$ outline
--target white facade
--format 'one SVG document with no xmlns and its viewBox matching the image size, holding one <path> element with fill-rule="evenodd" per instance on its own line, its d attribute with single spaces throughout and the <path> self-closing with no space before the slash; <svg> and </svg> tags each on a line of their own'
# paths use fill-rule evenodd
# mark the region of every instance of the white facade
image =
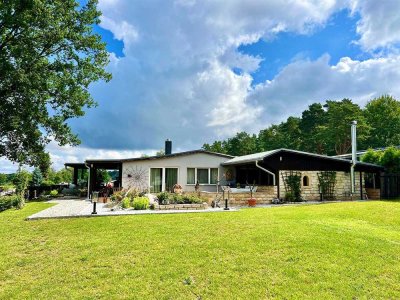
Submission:
<svg viewBox="0 0 400 300">
<path fill-rule="evenodd" d="M 216 191 L 216 184 L 211 182 L 216 181 L 211 179 L 212 174 L 218 170 L 218 178 L 223 185 L 224 181 L 223 175 L 224 173 L 224 168 L 220 165 L 231 158 L 205 153 L 190 153 L 182 155 L 169 156 L 154 158 L 125 161 L 122 164 L 122 188 L 130 188 L 149 189 L 151 185 L 151 168 L 162 170 L 161 190 L 166 190 L 166 169 L 177 169 L 177 183 L 182 186 L 184 191 L 194 191 L 197 180 L 197 169 L 202 169 L 203 174 L 204 176 L 206 168 L 208 171 L 208 183 L 200 183 L 200 190 L 212 192 Z M 195 173 L 196 177 L 194 183 L 188 183 L 188 168 L 195 169 Z M 189 171 L 193 174 L 193 170 Z"/>
</svg>

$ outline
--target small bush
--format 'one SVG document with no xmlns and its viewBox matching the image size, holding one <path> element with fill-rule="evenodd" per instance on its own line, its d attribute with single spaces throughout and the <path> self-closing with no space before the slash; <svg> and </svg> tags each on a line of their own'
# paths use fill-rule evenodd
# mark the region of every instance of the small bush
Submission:
<svg viewBox="0 0 400 300">
<path fill-rule="evenodd" d="M 158 194 L 157 193 L 157 197 L 159 204 L 168 204 L 169 202 L 170 194 L 167 192 L 162 192 Z"/>
<path fill-rule="evenodd" d="M 116 192 L 112 194 L 110 198 L 111 200 L 111 201 L 115 202 L 119 202 L 123 200 L 125 191 L 121 191 L 123 190 Z"/>
<path fill-rule="evenodd" d="M 121 207 L 124 209 L 129 208 L 131 206 L 131 202 L 129 197 L 126 197 L 122 199 L 121 203 Z"/>
<path fill-rule="evenodd" d="M 203 202 L 201 198 L 195 195 L 185 194 L 187 195 L 183 195 L 183 200 L 185 204 L 198 204 Z"/>
<path fill-rule="evenodd" d="M 133 201 L 133 208 L 136 210 L 145 210 L 149 208 L 149 199 L 146 197 L 135 197 Z"/>
<path fill-rule="evenodd" d="M 138 195 L 140 194 L 138 190 L 134 189 L 131 189 L 126 195 L 126 197 L 130 197 L 128 198 L 133 199 L 140 196 Z"/>
<path fill-rule="evenodd" d="M 195 204 L 202 203 L 203 201 L 199 196 L 192 194 L 181 194 L 183 195 L 178 194 L 163 192 L 157 195 L 158 200 L 159 204 L 165 205 L 166 204 Z"/>
<path fill-rule="evenodd" d="M 75 188 L 66 188 L 62 189 L 62 191 L 63 196 L 64 195 L 71 196 L 79 196 L 81 195 L 81 191 L 79 189 Z M 46 192 L 44 192 L 44 194 L 49 194 Z"/>
<path fill-rule="evenodd" d="M 17 195 L 14 195 L 10 196 L 6 196 L 0 197 L 0 212 L 11 208 L 14 207 L 16 207 L 19 202 L 19 199 Z"/>
<path fill-rule="evenodd" d="M 50 196 L 53 197 L 57 197 L 59 193 L 58 192 L 57 190 L 54 190 L 50 191 Z"/>
</svg>

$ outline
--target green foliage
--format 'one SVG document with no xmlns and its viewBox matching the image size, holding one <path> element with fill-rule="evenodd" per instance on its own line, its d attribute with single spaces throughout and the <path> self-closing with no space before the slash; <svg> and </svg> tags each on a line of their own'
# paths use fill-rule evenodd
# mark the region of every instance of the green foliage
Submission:
<svg viewBox="0 0 400 300">
<path fill-rule="evenodd" d="M 351 134 L 350 125 L 353 120 L 357 120 L 357 141 L 360 146 L 365 141 L 368 136 L 369 131 L 369 127 L 363 115 L 363 112 L 359 106 L 348 99 L 344 99 L 341 101 L 329 101 L 323 106 L 327 109 L 326 118 L 326 123 L 320 127 L 321 133 L 319 137 L 325 139 L 327 146 L 328 154 L 345 154 L 351 149 Z"/>
<path fill-rule="evenodd" d="M 121 202 L 124 197 L 125 191 L 117 191 L 119 192 L 114 192 L 111 196 L 111 198 L 110 196 L 111 201 L 116 202 Z"/>
<path fill-rule="evenodd" d="M 9 196 L 4 196 L 0 197 L 0 212 L 17 206 L 20 200 L 18 196 L 16 195 L 13 195 Z"/>
<path fill-rule="evenodd" d="M 129 208 L 131 205 L 131 199 L 128 197 L 126 197 L 122 199 L 121 203 L 121 207 L 124 209 Z"/>
<path fill-rule="evenodd" d="M 160 192 L 162 193 L 157 194 L 158 203 L 163 205 L 168 204 L 196 204 L 204 202 L 201 198 L 194 194 L 184 193 L 186 194 L 179 194 L 164 192 Z"/>
<path fill-rule="evenodd" d="M 361 158 L 362 161 L 376 164 L 380 165 L 384 167 L 388 173 L 400 173 L 400 149 L 393 147 L 389 147 L 384 150 L 376 151 L 369 149 Z"/>
<path fill-rule="evenodd" d="M 364 110 L 349 99 L 344 99 L 340 101 L 328 101 L 323 105 L 319 103 L 311 104 L 302 114 L 301 118 L 291 117 L 279 124 L 273 124 L 267 128 L 263 129 L 256 135 L 250 135 L 245 132 L 238 133 L 233 137 L 226 140 L 216 141 L 211 144 L 204 144 L 202 149 L 233 155 L 242 155 L 282 148 L 286 148 L 322 154 L 335 155 L 347 153 L 351 146 L 351 134 L 350 125 L 353 120 L 357 120 L 357 137 L 358 149 L 364 149 L 368 147 L 381 147 L 400 144 L 400 102 L 389 96 L 383 96 L 369 102 Z"/>
<path fill-rule="evenodd" d="M 45 145 L 50 141 L 50 137 L 61 145 L 75 145 L 79 143 L 77 136 L 72 133 L 68 120 L 74 117 L 84 116 L 85 109 L 96 105 L 89 92 L 90 83 L 100 80 L 109 80 L 112 76 L 104 70 L 109 60 L 105 44 L 101 40 L 101 36 L 93 32 L 94 25 L 99 23 L 100 11 L 96 9 L 97 1 L 90 0 L 81 5 L 75 0 L 31 1 L 14 0 L 16 1 L 2 1 L 0 7 L 0 137 L 0 156 L 4 156 L 13 161 L 39 166 L 40 162 L 39 156 L 45 154 Z"/>
<path fill-rule="evenodd" d="M 8 176 L 5 174 L 0 173 L 0 185 L 4 185 L 4 184 L 8 183 Z"/>
<path fill-rule="evenodd" d="M 69 196 L 79 196 L 81 195 L 81 191 L 79 189 L 75 188 L 66 188 L 62 189 L 61 193 L 64 195 Z"/>
<path fill-rule="evenodd" d="M 51 180 L 43 180 L 42 182 L 42 186 L 50 186 L 56 184 Z"/>
<path fill-rule="evenodd" d="M 50 185 L 64 183 L 70 183 L 72 182 L 73 172 L 72 168 L 65 168 L 58 170 L 60 171 L 55 171 L 52 167 L 48 172 L 48 176 L 46 182 L 47 183 L 43 182 L 43 185 Z"/>
<path fill-rule="evenodd" d="M 367 147 L 375 148 L 392 145 L 400 145 L 400 102 L 388 95 L 385 95 L 371 100 L 365 107 L 365 115 L 367 122 L 371 127 L 371 131 L 366 143 Z"/>
<path fill-rule="evenodd" d="M 132 208 L 133 206 L 134 210 L 145 210 L 149 208 L 149 199 L 146 197 L 137 197 L 133 199 Z"/>
<path fill-rule="evenodd" d="M 334 200 L 335 198 L 335 194 L 334 194 L 336 183 L 336 172 L 332 171 L 322 171 L 317 174 L 318 176 L 320 192 L 321 192 L 324 200 Z"/>
<path fill-rule="evenodd" d="M 40 186 L 42 184 L 43 178 L 41 170 L 39 168 L 35 168 L 33 172 L 32 173 L 32 184 L 35 186 Z"/>
<path fill-rule="evenodd" d="M 166 192 L 162 192 L 158 194 L 157 195 L 158 203 L 161 204 L 169 204 L 166 202 L 168 202 L 170 197 L 170 193 Z"/>
<path fill-rule="evenodd" d="M 31 179 L 31 175 L 28 171 L 21 169 L 19 169 L 14 179 L 14 184 L 16 188 L 16 194 L 18 198 L 17 208 L 22 208 L 25 204 L 25 193 L 27 189 L 29 182 Z"/>
<path fill-rule="evenodd" d="M 283 177 L 285 185 L 286 191 L 286 197 L 290 197 L 288 198 L 285 199 L 288 201 L 300 202 L 302 201 L 301 192 L 301 175 L 295 173 L 291 173 Z"/>
<path fill-rule="evenodd" d="M 368 149 L 366 153 L 361 157 L 361 161 L 369 163 L 381 165 L 381 158 L 383 154 L 383 151 L 375 151 L 372 149 Z"/>
<path fill-rule="evenodd" d="M 112 180 L 112 178 L 110 174 L 109 174 L 107 170 L 102 169 L 98 169 L 97 172 L 97 180 L 99 180 L 101 182 L 106 183 Z"/>
<path fill-rule="evenodd" d="M 49 194 L 51 197 L 55 197 L 59 195 L 57 194 L 59 194 L 57 190 L 51 190 Z"/>
</svg>

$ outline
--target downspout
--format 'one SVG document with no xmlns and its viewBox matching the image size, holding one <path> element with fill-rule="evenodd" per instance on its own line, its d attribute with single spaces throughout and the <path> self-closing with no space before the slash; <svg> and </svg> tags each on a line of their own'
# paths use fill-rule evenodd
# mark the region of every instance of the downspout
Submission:
<svg viewBox="0 0 400 300">
<path fill-rule="evenodd" d="M 88 170 L 88 185 L 87 189 L 88 189 L 87 195 L 87 199 L 90 199 L 90 193 L 89 195 L 90 191 L 90 168 L 85 162 L 85 166 Z"/>
<path fill-rule="evenodd" d="M 257 159 L 255 162 L 256 167 L 271 175 L 272 175 L 273 179 L 273 184 L 275 187 L 276 182 L 275 178 L 275 174 L 272 172 L 264 168 L 259 165 Z"/>
<path fill-rule="evenodd" d="M 357 152 L 356 137 L 356 131 L 357 121 L 352 121 L 351 126 L 351 134 L 352 148 L 352 152 L 351 171 L 351 191 L 352 195 L 355 194 L 355 166 L 357 161 L 356 150 Z"/>
</svg>

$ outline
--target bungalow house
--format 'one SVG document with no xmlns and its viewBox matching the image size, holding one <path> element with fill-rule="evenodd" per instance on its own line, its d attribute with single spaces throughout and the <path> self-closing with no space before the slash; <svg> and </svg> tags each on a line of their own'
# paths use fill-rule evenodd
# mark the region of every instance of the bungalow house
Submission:
<svg viewBox="0 0 400 300">
<path fill-rule="evenodd" d="M 175 184 L 179 184 L 184 191 L 191 192 L 195 190 L 195 184 L 199 183 L 200 191 L 211 199 L 216 191 L 218 185 L 228 185 L 232 187 L 243 187 L 248 183 L 255 183 L 258 187 L 256 198 L 262 203 L 268 202 L 275 198 L 284 198 L 287 190 L 286 179 L 291 174 L 295 174 L 300 177 L 302 197 L 307 200 L 316 200 L 320 198 L 320 185 L 319 178 L 323 172 L 330 171 L 335 172 L 335 198 L 344 199 L 351 196 L 351 182 L 350 178 L 351 160 L 286 149 L 279 149 L 235 157 L 229 155 L 202 150 L 196 150 L 176 153 L 172 153 L 172 141 L 166 140 L 165 155 L 123 159 L 102 160 L 89 159 L 80 164 L 66 163 L 65 165 L 74 168 L 74 184 L 79 176 L 79 171 L 86 168 L 89 170 L 88 195 L 92 192 L 100 189 L 96 176 L 97 169 L 114 169 L 120 171 L 115 185 L 125 188 L 136 188 L 140 190 L 148 190 L 152 193 L 172 190 Z M 368 191 L 365 187 L 365 177 L 376 179 L 383 170 L 381 166 L 361 162 L 357 162 L 355 166 L 356 177 L 355 184 L 357 197 L 364 199 Z M 370 187 L 378 188 L 378 183 L 372 183 Z"/>
</svg>

